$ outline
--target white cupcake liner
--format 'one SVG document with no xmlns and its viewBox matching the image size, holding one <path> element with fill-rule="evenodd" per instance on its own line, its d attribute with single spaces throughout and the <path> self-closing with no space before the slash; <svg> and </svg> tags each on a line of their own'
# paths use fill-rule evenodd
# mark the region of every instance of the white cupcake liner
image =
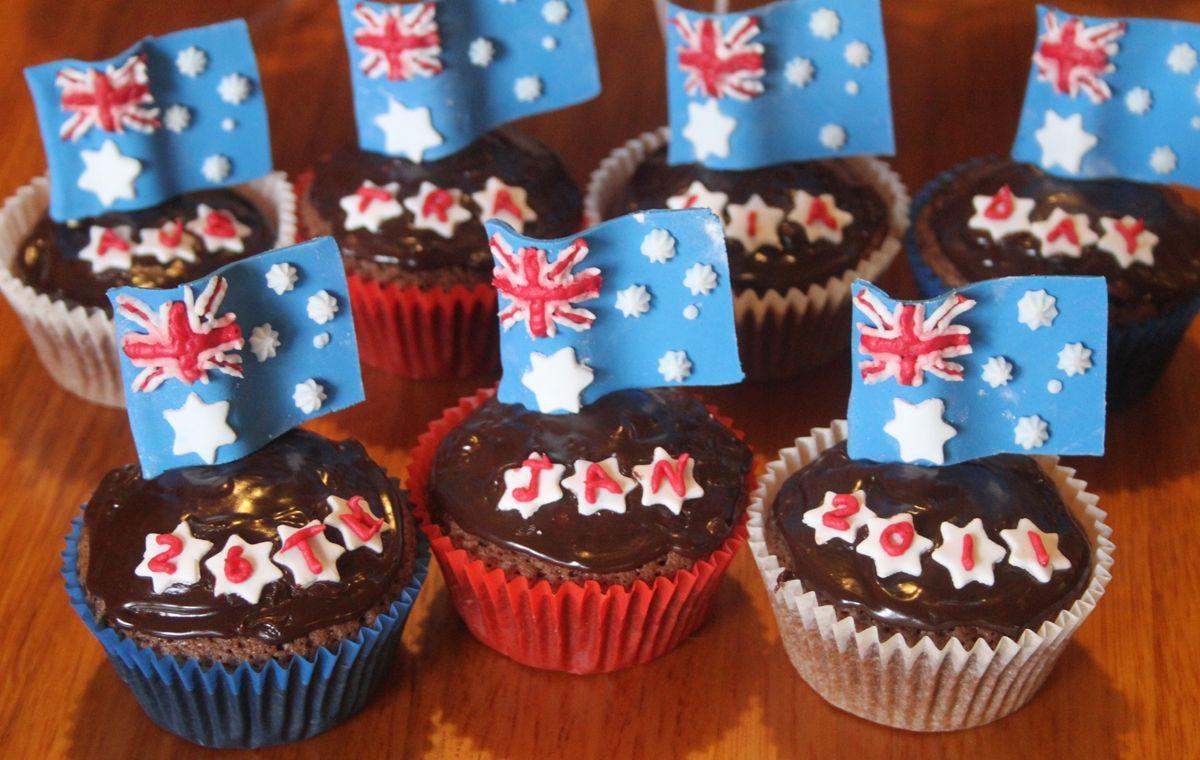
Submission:
<svg viewBox="0 0 1200 760">
<path fill-rule="evenodd" d="M 48 208 L 48 184 L 43 176 L 22 187 L 6 200 L 0 211 L 0 289 L 22 321 L 44 368 L 61 387 L 86 400 L 113 408 L 124 407 L 124 402 L 113 319 L 100 309 L 76 304 L 38 292 L 20 280 L 13 272 L 16 255 L 20 255 L 22 243 Z M 232 188 L 262 209 L 277 231 L 275 247 L 291 246 L 297 238 L 296 201 L 293 188 L 283 172 L 272 172 L 264 177 Z"/>
<path fill-rule="evenodd" d="M 890 206 L 890 231 L 882 244 L 854 267 L 822 284 L 813 284 L 804 289 L 768 290 L 763 296 L 748 289 L 734 295 L 734 302 L 743 364 L 748 377 L 758 380 L 781 379 L 822 364 L 847 349 L 846 337 L 851 313 L 850 288 L 855 279 L 875 280 L 886 271 L 900 251 L 909 222 L 910 196 L 899 176 L 884 162 L 867 156 L 846 159 L 865 181 L 869 182 Z M 602 221 L 606 211 L 617 200 L 646 156 L 664 146 L 669 141 L 669 129 L 663 127 L 627 141 L 605 157 L 591 175 L 584 200 L 585 223 L 590 226 Z"/>
<path fill-rule="evenodd" d="M 1092 545 L 1091 578 L 1083 595 L 1049 622 L 1023 632 L 1017 642 L 1006 636 L 994 647 L 979 638 L 969 650 L 955 637 L 939 648 L 928 635 L 910 646 L 899 632 L 883 642 L 875 625 L 858 631 L 853 618 L 839 614 L 833 605 L 822 605 L 800 580 L 789 580 L 777 587 L 777 578 L 783 569 L 777 556 L 768 551 L 764 531 L 764 513 L 787 478 L 846 437 L 846 421 L 835 421 L 830 428 L 819 428 L 780 453 L 780 458 L 768 465 L 749 506 L 749 546 L 767 588 L 788 656 L 804 680 L 831 704 L 866 719 L 886 725 L 916 731 L 951 731 L 989 723 L 1009 714 L 1026 704 L 1044 681 L 1069 638 L 1093 610 L 1111 577 L 1113 543 L 1096 495 L 1086 492 L 1086 483 L 1074 477 L 1075 470 L 1057 465 L 1057 457 L 1036 457 L 1084 529 Z"/>
</svg>

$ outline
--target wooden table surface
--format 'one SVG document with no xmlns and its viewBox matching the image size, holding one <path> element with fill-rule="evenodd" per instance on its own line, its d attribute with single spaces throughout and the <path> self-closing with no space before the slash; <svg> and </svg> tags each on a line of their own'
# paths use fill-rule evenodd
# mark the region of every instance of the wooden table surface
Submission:
<svg viewBox="0 0 1200 760">
<path fill-rule="evenodd" d="M 1020 712 L 988 727 L 949 735 L 918 735 L 876 726 L 829 707 L 800 680 L 785 657 L 759 576 L 747 551 L 740 552 L 719 594 L 712 619 L 676 651 L 649 665 L 610 675 L 578 677 L 523 668 L 477 643 L 458 619 L 435 568 L 412 614 L 393 675 L 360 716 L 318 738 L 262 755 L 577 757 L 773 756 L 910 757 L 1200 757 L 1200 730 L 1195 703 L 1200 694 L 1200 521 L 1196 514 L 1200 441 L 1194 379 L 1200 371 L 1200 328 L 1195 327 L 1151 398 L 1111 416 L 1107 457 L 1074 462 L 1109 512 L 1118 548 L 1114 582 L 1039 694 Z M 0 756 L 164 757 L 199 750 L 151 725 L 69 607 L 59 577 L 59 555 L 69 520 L 106 470 L 132 460 L 134 453 L 124 414 L 86 404 L 56 387 L 42 370 L 16 318 L 6 304 L 0 308 L 0 481 L 13 500 L 0 510 L 0 701 Z M 21 67 L 69 55 L 86 59 L 110 56 L 142 36 L 243 15 L 251 26 L 270 108 L 277 167 L 297 172 L 320 153 L 353 140 L 347 66 L 333 0 L 218 0 L 208 3 L 116 0 L 5 0 L 0 6 L 0 101 L 5 104 L 0 190 L 5 196 L 45 166 Z M 911 189 L 961 158 L 1009 149 L 1034 36 L 1032 3 L 1001 0 L 884 0 L 900 152 L 895 162 Z M 648 0 L 589 0 L 606 83 L 603 95 L 591 103 L 529 121 L 528 128 L 560 152 L 580 182 L 611 146 L 665 121 L 660 44 Z M 482 382 L 414 383 L 367 371 L 367 403 L 314 424 L 325 435 L 359 438 L 393 473 L 403 473 L 414 439 L 440 410 Z M 707 395 L 737 421 L 764 462 L 794 437 L 843 414 L 850 368 L 845 360 L 796 382 L 725 389 Z M 1138 4 L 1080 0 L 1068 4 L 1073 12 L 1200 18 L 1195 0 L 1144 0 Z M 912 294 L 911 281 L 902 260 L 887 278 L 894 291 Z"/>
</svg>

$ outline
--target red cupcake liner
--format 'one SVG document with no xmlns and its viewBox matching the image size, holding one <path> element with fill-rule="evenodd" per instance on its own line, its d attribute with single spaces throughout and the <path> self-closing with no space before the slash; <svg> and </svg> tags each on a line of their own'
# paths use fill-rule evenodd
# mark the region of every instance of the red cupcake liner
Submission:
<svg viewBox="0 0 1200 760">
<path fill-rule="evenodd" d="M 493 568 L 456 546 L 429 517 L 427 506 L 429 480 L 438 444 L 452 429 L 494 394 L 494 389 L 483 389 L 450 408 L 421 435 L 412 453 L 407 486 L 422 529 L 426 532 L 456 608 L 473 635 L 484 644 L 527 666 L 579 674 L 604 673 L 648 662 L 674 649 L 706 620 L 721 581 L 735 553 L 747 539 L 746 518 L 740 520 L 724 543 L 714 553 L 669 577 L 657 577 L 652 585 L 638 579 L 629 590 L 620 585 L 604 588 L 597 581 L 565 582 L 554 588 L 544 579 L 532 584 L 525 576 L 508 577 L 501 568 Z M 708 411 L 740 439 L 744 436 L 711 406 Z M 756 483 L 753 471 L 748 477 L 746 494 L 753 491 Z"/>
</svg>

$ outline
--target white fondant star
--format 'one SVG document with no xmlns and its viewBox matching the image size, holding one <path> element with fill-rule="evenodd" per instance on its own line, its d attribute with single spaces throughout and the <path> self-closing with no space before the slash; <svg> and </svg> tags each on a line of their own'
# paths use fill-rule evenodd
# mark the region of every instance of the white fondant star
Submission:
<svg viewBox="0 0 1200 760">
<path fill-rule="evenodd" d="M 202 203 L 197 206 L 197 217 L 186 223 L 186 229 L 201 239 L 206 250 L 213 253 L 224 250 L 239 253 L 244 252 L 244 241 L 251 233 L 251 229 L 240 221 L 228 210 L 214 209 Z"/>
<path fill-rule="evenodd" d="M 685 351 L 679 350 L 667 350 L 658 361 L 658 371 L 662 376 L 665 382 L 669 383 L 685 381 L 691 374 L 693 366 Z"/>
<path fill-rule="evenodd" d="M 1064 371 L 1068 377 L 1085 374 L 1093 365 L 1091 357 L 1093 352 L 1082 343 L 1066 343 L 1057 354 L 1058 358 L 1057 368 Z"/>
<path fill-rule="evenodd" d="M 1076 174 L 1080 171 L 1083 156 L 1099 142 L 1097 136 L 1083 130 L 1081 114 L 1073 114 L 1065 119 L 1053 110 L 1046 110 L 1044 125 L 1035 132 L 1035 137 L 1042 150 L 1041 166 L 1048 169 L 1056 165 L 1060 166 L 1069 173 Z"/>
<path fill-rule="evenodd" d="M 1153 99 L 1149 90 L 1141 87 L 1135 87 L 1126 94 L 1125 100 L 1125 104 L 1130 113 L 1139 116 L 1143 115 L 1149 111 L 1153 103 Z"/>
<path fill-rule="evenodd" d="M 1111 254 L 1122 268 L 1126 268 L 1135 263 L 1141 263 L 1150 266 L 1154 264 L 1153 251 L 1159 239 L 1157 235 L 1145 228 L 1143 220 L 1130 216 L 1125 216 L 1120 219 L 1105 216 L 1100 218 L 1100 225 L 1104 233 L 1096 244 L 1099 248 Z"/>
<path fill-rule="evenodd" d="M 238 105 L 248 99 L 251 91 L 251 81 L 239 73 L 231 73 L 221 79 L 217 89 L 221 100 L 229 104 Z"/>
<path fill-rule="evenodd" d="M 1035 291 L 1027 291 L 1018 302 L 1018 321 L 1035 331 L 1042 327 L 1050 327 L 1059 313 L 1056 307 L 1056 297 L 1049 295 L 1044 289 Z"/>
<path fill-rule="evenodd" d="M 704 489 L 694 478 L 695 460 L 687 453 L 681 454 L 679 458 L 672 457 L 663 447 L 656 447 L 651 463 L 635 465 L 633 469 L 634 478 L 642 488 L 641 505 L 647 507 L 661 505 L 667 508 L 672 514 L 680 515 L 683 503 L 689 500 L 704 496 Z M 656 479 L 658 488 L 654 488 Z"/>
<path fill-rule="evenodd" d="M 716 272 L 710 264 L 694 263 L 685 273 L 682 284 L 689 290 L 692 295 L 708 295 L 717 287 L 718 281 Z"/>
<path fill-rule="evenodd" d="M 899 445 L 901 459 L 905 462 L 924 460 L 940 465 L 945 462 L 944 449 L 946 442 L 958 434 L 956 429 L 944 421 L 945 403 L 941 398 L 924 399 L 915 405 L 896 397 L 893 401 L 894 417 L 883 426 L 884 432 L 895 439 Z"/>
<path fill-rule="evenodd" d="M 737 125 L 736 119 L 721 113 L 717 100 L 710 99 L 704 103 L 688 103 L 689 120 L 682 133 L 685 138 L 691 142 L 696 159 L 702 161 L 709 156 L 724 158 L 728 157 L 730 152 L 729 140 Z"/>
<path fill-rule="evenodd" d="M 851 545 L 857 540 L 859 530 L 866 525 L 868 520 L 877 516 L 866 505 L 865 491 L 857 490 L 847 494 L 841 494 L 831 491 L 826 491 L 821 504 L 805 512 L 802 517 L 803 523 L 814 530 L 816 544 L 820 545 L 834 539 L 839 539 Z"/>
<path fill-rule="evenodd" d="M 1166 60 L 1168 66 L 1172 72 L 1179 74 L 1190 74 L 1197 65 L 1197 52 L 1193 47 L 1186 43 L 1178 43 L 1172 47 Z"/>
<path fill-rule="evenodd" d="M 273 561 L 287 568 L 291 573 L 295 585 L 300 588 L 306 588 L 317 582 L 340 582 L 340 575 L 337 569 L 337 560 L 346 551 L 343 547 L 328 540 L 324 534 L 324 524 L 314 519 L 299 528 L 283 524 L 276 526 L 281 546 L 272 556 Z M 307 553 L 301 545 L 306 543 L 308 548 Z"/>
<path fill-rule="evenodd" d="M 749 198 L 745 204 L 729 204 L 728 209 L 729 219 L 725 231 L 726 236 L 741 243 L 747 253 L 753 253 L 765 246 L 781 247 L 778 229 L 786 213 L 782 209 L 769 206 L 757 192 Z"/>
<path fill-rule="evenodd" d="M 452 238 L 456 227 L 461 223 L 471 219 L 471 213 L 461 203 L 462 192 L 454 188 L 441 188 L 428 181 L 422 181 L 416 195 L 406 198 L 402 204 L 414 215 L 414 228 L 430 230 L 447 239 Z"/>
<path fill-rule="evenodd" d="M 208 61 L 207 56 L 202 50 L 194 46 L 189 46 L 178 53 L 175 60 L 176 67 L 182 75 L 194 79 L 206 70 Z"/>
<path fill-rule="evenodd" d="M 323 386 L 310 377 L 294 386 L 293 399 L 295 405 L 300 411 L 310 415 L 319 410 L 327 399 L 327 395 Z"/>
<path fill-rule="evenodd" d="M 148 534 L 145 538 L 145 549 L 142 561 L 134 570 L 137 576 L 151 578 L 154 593 L 160 594 L 172 585 L 192 586 L 200 580 L 200 561 L 212 546 L 212 542 L 194 537 L 186 520 L 182 520 L 170 534 Z M 160 535 L 165 537 L 160 541 Z"/>
<path fill-rule="evenodd" d="M 637 318 L 650 310 L 651 297 L 645 285 L 632 285 L 617 292 L 615 306 L 626 318 Z"/>
<path fill-rule="evenodd" d="M 483 189 L 471 194 L 471 198 L 479 208 L 483 219 L 495 218 L 506 222 L 519 233 L 523 233 L 527 222 L 537 221 L 538 215 L 527 202 L 527 192 L 523 187 L 509 185 L 497 177 L 491 176 L 487 180 Z"/>
<path fill-rule="evenodd" d="M 309 319 L 319 325 L 326 324 L 334 319 L 339 310 L 339 305 L 336 297 L 323 289 L 308 298 L 306 305 L 306 309 Z"/>
<path fill-rule="evenodd" d="M 840 32 L 841 22 L 839 15 L 833 10 L 826 8 L 816 9 L 810 16 L 809 23 L 809 29 L 812 34 L 819 39 L 828 40 L 832 39 Z"/>
<path fill-rule="evenodd" d="M 968 222 L 969 228 L 988 232 L 994 241 L 998 242 L 1007 235 L 1019 232 L 1027 232 L 1030 228 L 1030 215 L 1036 205 L 1034 199 L 1014 196 L 1006 184 L 994 196 L 978 195 L 973 197 L 972 202 L 975 212 Z M 1011 209 L 1007 208 L 1007 203 L 1011 203 Z M 1005 209 L 1008 213 L 1004 215 Z"/>
<path fill-rule="evenodd" d="M 1172 173 L 1177 168 L 1177 157 L 1174 151 L 1168 146 L 1158 146 L 1152 152 L 1149 161 L 1150 168 L 1157 174 L 1163 175 Z"/>
<path fill-rule="evenodd" d="M 525 75 L 516 79 L 514 83 L 514 93 L 519 102 L 527 103 L 535 101 L 541 97 L 543 93 L 543 83 L 540 77 L 533 75 Z"/>
<path fill-rule="evenodd" d="M 1014 442 L 1026 450 L 1042 447 L 1049 437 L 1048 424 L 1037 415 L 1019 417 L 1014 430 Z"/>
<path fill-rule="evenodd" d="M 471 42 L 468 49 L 468 58 L 471 64 L 478 67 L 485 68 L 489 66 L 493 62 L 495 55 L 495 45 L 490 39 L 483 37 L 478 37 Z"/>
<path fill-rule="evenodd" d="M 109 207 L 117 200 L 132 200 L 136 197 L 135 182 L 143 169 L 140 160 L 123 155 L 113 140 L 108 138 L 98 150 L 81 150 L 80 155 L 85 167 L 77 182 L 79 188 L 96 195 L 102 206 Z"/>
<path fill-rule="evenodd" d="M 1011 381 L 1013 374 L 1013 364 L 1001 355 L 988 358 L 983 366 L 981 376 L 984 381 L 993 388 L 1004 386 Z"/>
<path fill-rule="evenodd" d="M 1000 530 L 1001 537 L 1009 547 L 1008 563 L 1024 570 L 1041 583 L 1047 583 L 1055 570 L 1065 570 L 1071 567 L 1070 561 L 1059 549 L 1059 534 L 1045 532 L 1040 529 L 1029 518 L 1022 518 L 1015 529 Z"/>
<path fill-rule="evenodd" d="M 385 136 L 385 152 L 391 155 L 404 155 L 410 160 L 418 163 L 422 161 L 424 152 L 443 143 L 443 137 L 433 128 L 431 112 L 428 107 L 407 108 L 389 95 L 389 107 L 386 112 L 375 117 L 372 122 L 383 131 Z"/>
<path fill-rule="evenodd" d="M 641 253 L 653 263 L 665 263 L 676 255 L 675 239 L 667 229 L 657 228 L 647 233 L 643 239 L 640 248 Z"/>
<path fill-rule="evenodd" d="M 253 328 L 249 341 L 251 350 L 260 363 L 275 357 L 281 344 L 278 338 L 279 335 L 268 322 Z"/>
<path fill-rule="evenodd" d="M 289 263 L 281 262 L 272 265 L 266 274 L 267 287 L 280 296 L 293 289 L 298 279 L 297 269 Z"/>
<path fill-rule="evenodd" d="M 809 242 L 815 242 L 820 239 L 825 239 L 835 244 L 841 244 L 843 237 L 843 230 L 853 222 L 853 215 L 839 208 L 832 194 L 824 193 L 818 196 L 814 196 L 803 190 L 794 190 L 793 195 L 793 208 L 786 217 L 802 227 Z"/>
<path fill-rule="evenodd" d="M 846 62 L 853 67 L 858 68 L 864 67 L 871 61 L 871 49 L 865 42 L 857 40 L 846 45 L 843 55 Z"/>
<path fill-rule="evenodd" d="M 549 356 L 536 352 L 530 352 L 530 368 L 523 373 L 521 383 L 535 395 L 539 410 L 543 413 L 562 411 L 577 413 L 581 407 L 580 395 L 594 380 L 594 370 L 577 360 L 574 348 L 565 346 Z"/>
<path fill-rule="evenodd" d="M 1085 247 L 1095 244 L 1099 237 L 1091 228 L 1088 216 L 1082 213 L 1071 214 L 1056 206 L 1047 219 L 1034 222 L 1030 225 L 1031 231 L 1040 243 L 1040 252 L 1043 257 L 1059 254 L 1074 258 L 1081 256 Z"/>
<path fill-rule="evenodd" d="M 89 229 L 89 243 L 78 252 L 79 260 L 90 262 L 93 273 L 100 273 L 110 269 L 129 270 L 132 264 L 133 245 L 130 238 L 131 228 L 125 225 L 109 228 L 93 225 Z"/>
<path fill-rule="evenodd" d="M 921 575 L 921 555 L 933 548 L 933 541 L 916 533 L 911 513 L 900 513 L 889 518 L 871 517 L 867 521 L 868 536 L 856 546 L 856 552 L 873 558 L 877 576 L 885 578 L 897 573 L 901 573 L 916 577 Z"/>
<path fill-rule="evenodd" d="M 283 572 L 269 560 L 273 546 L 272 542 L 247 543 L 239 535 L 230 535 L 221 551 L 206 560 L 204 564 L 215 579 L 213 593 L 217 597 L 232 594 L 239 596 L 251 604 L 257 604 L 266 585 L 283 577 Z"/>
<path fill-rule="evenodd" d="M 331 494 L 326 500 L 331 512 L 324 520 L 324 524 L 339 531 L 344 545 L 349 552 L 365 547 L 377 554 L 383 554 L 382 533 L 392 529 L 390 522 L 375 515 L 366 499 L 360 496 L 352 496 L 347 500 Z"/>
<path fill-rule="evenodd" d="M 183 405 L 177 409 L 163 410 L 163 416 L 174 431 L 172 452 L 176 457 L 194 453 L 206 464 L 214 464 L 217 448 L 237 442 L 237 434 L 226 422 L 231 403 L 226 400 L 207 404 L 193 391 L 187 397 Z"/>
<path fill-rule="evenodd" d="M 504 511 L 517 511 L 526 521 L 543 506 L 556 502 L 563 497 L 561 482 L 566 469 L 564 465 L 552 463 L 545 455 L 538 452 L 531 452 L 519 466 L 505 470 L 503 474 L 505 490 L 497 504 L 497 508 Z"/>
<path fill-rule="evenodd" d="M 196 261 L 195 249 L 196 241 L 192 235 L 184 231 L 184 225 L 181 220 L 165 221 L 161 227 L 153 228 L 142 228 L 139 232 L 139 242 L 133 249 L 133 254 L 152 256 L 160 263 L 167 264 L 176 259 L 191 263 Z"/>
<path fill-rule="evenodd" d="M 163 118 L 163 126 L 168 130 L 176 134 L 181 133 L 189 127 L 191 122 L 191 111 L 185 106 L 176 104 L 170 106 L 165 110 Z"/>
<path fill-rule="evenodd" d="M 232 170 L 232 164 L 230 159 L 226 156 L 219 154 L 214 154 L 206 157 L 202 163 L 201 172 L 205 179 L 210 182 L 216 184 L 225 181 L 228 177 Z"/>
<path fill-rule="evenodd" d="M 798 88 L 803 88 L 810 84 L 816 73 L 814 64 L 809 59 L 801 57 L 797 57 L 792 59 L 786 64 L 784 74 L 787 81 Z"/>
<path fill-rule="evenodd" d="M 360 229 L 365 229 L 373 233 L 379 233 L 382 222 L 402 216 L 403 208 L 396 198 L 399 187 L 399 183 L 393 182 L 381 186 L 370 180 L 364 180 L 360 188 L 353 193 L 342 197 L 338 202 L 345 215 L 344 229 L 348 231 Z"/>
<path fill-rule="evenodd" d="M 843 126 L 836 124 L 826 124 L 820 128 L 818 139 L 822 146 L 829 150 L 834 151 L 839 150 L 845 146 L 847 139 L 847 132 Z"/>
<path fill-rule="evenodd" d="M 682 194 L 669 197 L 666 205 L 670 209 L 699 208 L 707 208 L 713 211 L 718 217 L 722 217 L 728 200 L 728 195 L 722 192 L 710 191 L 700 180 L 694 180 Z M 672 243 L 672 252 L 674 247 Z"/>
<path fill-rule="evenodd" d="M 626 510 L 625 495 L 632 491 L 636 484 L 634 480 L 621 474 L 616 456 L 611 456 L 601 461 L 575 460 L 572 474 L 562 481 L 562 486 L 576 495 L 579 513 L 586 516 L 605 510 L 623 514 Z"/>
<path fill-rule="evenodd" d="M 1003 547 L 989 539 L 983 527 L 981 518 L 976 517 L 961 528 L 948 521 L 942 523 L 940 527 L 942 542 L 932 553 L 931 558 L 950 572 L 954 588 L 959 589 L 973 582 L 989 586 L 994 585 L 994 565 L 1004 558 L 1006 553 Z"/>
</svg>

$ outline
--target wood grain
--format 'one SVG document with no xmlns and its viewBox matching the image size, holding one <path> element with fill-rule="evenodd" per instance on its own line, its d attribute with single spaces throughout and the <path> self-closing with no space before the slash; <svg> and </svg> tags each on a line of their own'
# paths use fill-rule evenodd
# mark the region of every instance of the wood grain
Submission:
<svg viewBox="0 0 1200 760">
<path fill-rule="evenodd" d="M 1032 704 L 998 724 L 954 735 L 922 736 L 878 727 L 831 709 L 806 687 L 788 664 L 751 558 L 743 551 L 721 590 L 713 619 L 678 651 L 648 666 L 612 675 L 580 678 L 525 669 L 476 643 L 457 618 L 436 570 L 416 606 L 393 677 L 364 713 L 323 737 L 261 756 L 636 757 L 714 756 L 973 757 L 1194 757 L 1200 755 L 1195 699 L 1200 693 L 1200 521 L 1195 517 L 1200 443 L 1194 380 L 1200 370 L 1200 333 L 1195 328 L 1151 398 L 1111 417 L 1108 457 L 1075 462 L 1109 513 L 1118 547 L 1115 582 Z M 12 500 L 0 510 L 0 554 L 7 572 L 0 587 L 0 754 L 11 756 L 163 757 L 198 751 L 150 724 L 66 603 L 57 568 L 68 521 L 105 471 L 134 457 L 124 416 L 80 402 L 51 384 L 12 313 L 5 305 L 0 308 L 0 476 Z M 67 55 L 88 58 L 111 55 L 139 36 L 244 15 L 258 49 L 272 120 L 277 165 L 292 172 L 353 137 L 346 65 L 332 0 L 228 0 L 206 3 L 63 0 L 5 0 L 0 6 L 0 102 L 5 103 L 5 150 L 0 153 L 0 193 L 9 193 L 45 166 L 19 67 Z M 900 155 L 895 162 L 911 188 L 971 154 L 1007 150 L 1015 125 L 1033 33 L 1032 3 L 1003 0 L 889 0 L 885 1 Z M 606 87 L 596 102 L 528 121 L 528 128 L 560 151 L 580 182 L 610 147 L 665 120 L 660 43 L 648 0 L 590 0 Z M 402 473 L 415 438 L 441 409 L 474 388 L 472 383 L 409 383 L 368 372 L 368 403 L 315 424 L 326 435 L 358 437 L 392 472 Z M 849 369 L 844 361 L 797 382 L 722 390 L 710 396 L 747 431 L 761 458 L 844 411 Z M 1195 0 L 1145 0 L 1136 4 L 1079 0 L 1070 6 L 1076 12 L 1200 17 Z M 902 292 L 912 286 L 902 262 L 887 283 Z"/>
</svg>

